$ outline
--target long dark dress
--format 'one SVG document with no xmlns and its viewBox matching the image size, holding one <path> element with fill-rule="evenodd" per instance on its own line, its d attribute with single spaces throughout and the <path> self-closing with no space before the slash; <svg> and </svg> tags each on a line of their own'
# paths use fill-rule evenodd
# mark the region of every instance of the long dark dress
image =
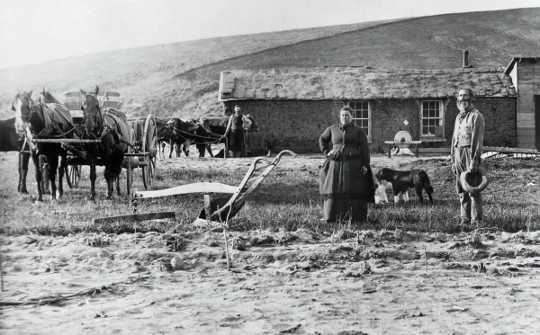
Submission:
<svg viewBox="0 0 540 335">
<path fill-rule="evenodd" d="M 367 214 L 367 202 L 372 201 L 374 189 L 370 168 L 370 156 L 367 138 L 361 129 L 351 124 L 345 126 L 335 125 L 328 127 L 319 138 L 319 145 L 321 150 L 327 157 L 320 171 L 320 193 L 325 201 L 324 212 L 326 221 L 333 221 L 343 219 L 347 211 L 351 212 L 351 220 L 356 221 L 365 221 Z M 369 169 L 367 174 L 362 174 L 362 167 Z"/>
</svg>

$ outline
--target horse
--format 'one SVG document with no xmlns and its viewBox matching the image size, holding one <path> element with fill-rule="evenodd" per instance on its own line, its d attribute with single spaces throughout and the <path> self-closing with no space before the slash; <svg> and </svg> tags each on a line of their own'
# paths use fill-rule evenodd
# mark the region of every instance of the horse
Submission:
<svg viewBox="0 0 540 335">
<path fill-rule="evenodd" d="M 227 128 L 229 118 L 202 118 L 198 121 L 200 126 L 198 129 L 197 134 L 202 141 L 200 140 L 195 143 L 199 153 L 199 157 L 204 157 L 207 150 L 211 157 L 214 157 L 211 147 L 212 143 L 226 143 L 225 133 Z M 254 118 L 249 114 L 243 114 L 242 116 L 244 133 L 246 143 L 248 140 L 248 134 L 259 131 Z M 221 158 L 221 155 L 217 156 Z"/>
<path fill-rule="evenodd" d="M 18 151 L 21 145 L 20 141 L 21 139 L 17 133 L 15 126 L 15 118 L 9 118 L 11 119 L 0 120 L 0 151 L 5 152 L 14 151 Z"/>
<path fill-rule="evenodd" d="M 81 90 L 82 102 L 81 108 L 83 112 L 84 126 L 85 131 L 84 138 L 93 139 L 99 139 L 100 143 L 84 145 L 85 150 L 78 153 L 87 160 L 90 166 L 90 179 L 91 183 L 90 200 L 95 201 L 95 190 L 96 168 L 99 158 L 105 167 L 104 176 L 107 183 L 107 199 L 112 199 L 113 187 L 120 175 L 124 156 L 128 149 L 130 137 L 129 126 L 125 115 L 121 112 L 113 108 L 109 108 L 101 109 L 96 94 L 91 94 Z"/>
<path fill-rule="evenodd" d="M 26 152 L 21 151 L 24 144 L 26 146 L 24 139 L 24 131 L 18 132 L 17 129 L 16 118 L 5 119 L 0 121 L 0 151 L 6 152 L 13 151 L 19 151 L 18 162 L 19 180 L 17 189 L 19 193 L 28 193 L 26 185 L 26 177 L 28 169 L 28 165 L 30 154 Z"/>
<path fill-rule="evenodd" d="M 42 201 L 45 188 L 43 184 L 43 170 L 47 172 L 45 180 L 50 182 L 51 196 L 60 199 L 63 194 L 63 186 L 62 179 L 67 166 L 67 153 L 59 143 L 39 143 L 35 145 L 31 142 L 32 138 L 66 137 L 72 132 L 74 128 L 69 111 L 58 102 L 50 93 L 43 91 L 37 103 L 31 99 L 32 91 L 17 94 L 11 108 L 16 112 L 15 124 L 20 133 L 26 133 L 26 141 L 30 149 L 31 155 L 35 168 L 35 174 L 38 191 L 38 201 Z M 28 159 L 24 157 L 24 153 L 19 154 L 19 192 L 25 193 L 26 189 L 25 182 L 28 165 Z M 58 189 L 55 180 L 58 169 Z"/>
<path fill-rule="evenodd" d="M 168 137 L 169 142 L 170 146 L 169 158 L 171 158 L 174 145 L 176 144 L 176 153 L 177 157 L 180 157 L 180 151 L 181 149 L 184 153 L 187 158 L 189 155 L 189 148 L 192 142 L 195 142 L 197 137 L 196 132 L 199 126 L 196 122 L 190 121 L 185 121 L 178 118 L 172 118 L 167 121 L 166 126 L 167 132 L 165 133 Z"/>
<path fill-rule="evenodd" d="M 166 145 L 169 141 L 170 135 L 170 130 L 167 126 L 167 119 L 157 118 L 155 119 L 157 131 L 158 156 L 159 159 L 164 159 L 165 157 L 164 151 Z"/>
</svg>

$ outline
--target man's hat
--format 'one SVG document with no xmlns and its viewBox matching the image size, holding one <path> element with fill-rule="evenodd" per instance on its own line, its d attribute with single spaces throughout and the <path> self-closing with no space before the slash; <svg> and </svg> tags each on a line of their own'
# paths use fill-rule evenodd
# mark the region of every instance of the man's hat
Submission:
<svg viewBox="0 0 540 335">
<path fill-rule="evenodd" d="M 461 173 L 460 178 L 460 182 L 463 189 L 465 191 L 472 194 L 479 193 L 485 189 L 488 184 L 488 180 L 485 174 L 485 169 L 481 168 L 474 173 L 470 170 L 465 171 Z"/>
</svg>

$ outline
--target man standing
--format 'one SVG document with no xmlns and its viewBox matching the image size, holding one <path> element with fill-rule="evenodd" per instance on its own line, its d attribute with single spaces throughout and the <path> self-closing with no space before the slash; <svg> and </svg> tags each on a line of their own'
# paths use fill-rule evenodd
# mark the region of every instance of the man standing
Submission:
<svg viewBox="0 0 540 335">
<path fill-rule="evenodd" d="M 242 157 L 244 149 L 244 137 L 243 120 L 243 116 L 239 105 L 234 105 L 234 113 L 230 116 L 224 136 L 228 138 L 228 150 L 232 151 L 233 157 Z"/>
<path fill-rule="evenodd" d="M 473 106 L 472 102 L 473 94 L 471 89 L 462 89 L 458 91 L 457 102 L 457 106 L 459 113 L 456 118 L 451 147 L 451 157 L 452 169 L 456 177 L 456 189 L 460 199 L 461 209 L 461 225 L 472 223 L 478 225 L 482 219 L 482 202 L 480 192 L 469 193 L 465 191 L 460 181 L 460 176 L 462 172 L 469 171 L 473 174 L 479 174 L 480 172 L 485 122 L 482 114 Z"/>
</svg>

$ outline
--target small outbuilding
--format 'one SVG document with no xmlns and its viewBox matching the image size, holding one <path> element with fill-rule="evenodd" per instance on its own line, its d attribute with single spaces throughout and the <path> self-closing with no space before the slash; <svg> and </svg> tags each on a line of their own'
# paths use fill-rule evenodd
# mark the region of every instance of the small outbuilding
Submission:
<svg viewBox="0 0 540 335">
<path fill-rule="evenodd" d="M 517 146 L 525 148 L 535 148 L 540 151 L 540 57 L 532 57 L 518 56 L 513 57 L 506 69 L 505 74 L 510 76 L 515 87 L 517 98 L 517 103 L 516 112 L 517 118 L 516 122 L 517 132 Z"/>
<path fill-rule="evenodd" d="M 516 146 L 518 142 L 518 129 L 516 125 L 516 91 L 509 74 L 500 69 L 484 68 L 467 68 L 432 70 L 379 70 L 368 67 L 322 67 L 318 68 L 289 68 L 254 70 L 233 70 L 220 73 L 219 98 L 224 104 L 226 113 L 230 112 L 235 104 L 240 105 L 244 113 L 249 113 L 257 121 L 259 132 L 255 135 L 250 135 L 249 148 L 251 152 L 263 152 L 269 145 L 276 151 L 286 147 L 299 152 L 318 152 L 318 137 L 325 128 L 337 122 L 339 109 L 344 105 L 352 107 L 354 123 L 363 129 L 368 137 L 372 151 L 385 151 L 384 141 L 392 140 L 398 131 L 407 130 L 414 140 L 421 140 L 423 149 L 447 151 L 450 144 L 455 118 L 458 112 L 456 105 L 456 96 L 459 88 L 471 88 L 475 95 L 475 105 L 484 114 L 486 121 L 485 146 Z"/>
</svg>

